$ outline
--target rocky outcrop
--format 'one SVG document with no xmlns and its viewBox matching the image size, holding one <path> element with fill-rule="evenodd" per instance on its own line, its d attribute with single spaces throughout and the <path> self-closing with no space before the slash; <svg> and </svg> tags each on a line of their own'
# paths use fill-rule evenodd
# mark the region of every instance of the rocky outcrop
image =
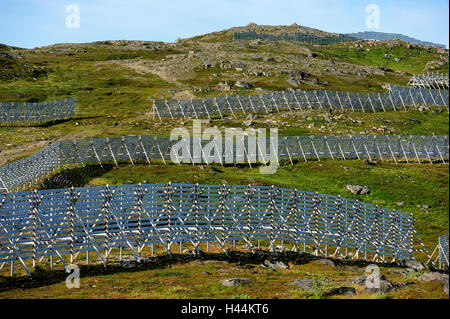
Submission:
<svg viewBox="0 0 450 319">
<path fill-rule="evenodd" d="M 347 190 L 351 193 L 357 195 L 367 195 L 371 192 L 369 187 L 367 186 L 362 186 L 358 185 L 348 184 L 346 187 Z"/>
<path fill-rule="evenodd" d="M 219 281 L 221 284 L 227 287 L 233 287 L 238 286 L 242 284 L 246 284 L 250 283 L 250 279 L 248 278 L 227 278 L 229 279 L 224 279 Z"/>
</svg>

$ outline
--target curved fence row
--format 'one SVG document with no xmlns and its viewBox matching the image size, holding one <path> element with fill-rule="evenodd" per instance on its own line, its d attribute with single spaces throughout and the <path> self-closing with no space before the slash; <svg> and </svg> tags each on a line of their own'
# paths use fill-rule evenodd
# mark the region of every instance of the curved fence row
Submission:
<svg viewBox="0 0 450 319">
<path fill-rule="evenodd" d="M 179 117 L 188 118 L 198 118 L 216 116 L 222 117 L 225 113 L 233 116 L 237 113 L 261 113 L 280 112 L 280 110 L 325 109 L 351 110 L 353 111 L 372 112 L 392 110 L 396 111 L 405 110 L 410 107 L 416 108 L 420 105 L 426 105 L 449 106 L 449 90 L 429 90 L 422 88 L 416 88 L 397 86 L 392 86 L 388 92 L 366 94 L 346 92 L 321 90 L 288 90 L 256 95 L 229 95 L 212 98 L 189 100 L 155 100 L 153 106 L 153 117 L 161 120 L 165 117 L 174 119 Z"/>
<path fill-rule="evenodd" d="M 31 259 L 34 265 L 45 257 L 54 256 L 64 262 L 63 255 L 70 255 L 72 263 L 79 253 L 93 251 L 101 263 L 105 263 L 112 248 L 127 248 L 138 259 L 145 247 L 159 244 L 171 255 L 171 245 L 185 243 L 192 246 L 197 253 L 201 242 L 215 243 L 226 253 L 226 243 L 242 241 L 251 252 L 262 241 L 267 242 L 270 249 L 276 252 L 276 242 L 291 242 L 296 251 L 305 251 L 306 245 L 313 246 L 318 254 L 369 259 L 385 262 L 392 260 L 405 260 L 413 258 L 414 219 L 411 214 L 388 209 L 342 197 L 269 186 L 174 184 L 161 184 L 108 186 L 25 192 L 0 195 L 0 263 L 20 262 L 29 273 L 26 261 Z"/>
<path fill-rule="evenodd" d="M 184 163 L 225 164 L 247 163 L 250 167 L 252 163 L 269 164 L 269 154 L 275 154 L 276 161 L 283 161 L 287 164 L 293 164 L 298 161 L 333 159 L 372 159 L 414 162 L 432 162 L 436 160 L 444 162 L 449 158 L 449 140 L 447 136 L 300 136 L 279 137 L 277 140 L 267 137 L 250 136 L 246 137 L 242 136 L 238 138 L 223 137 L 220 142 L 214 139 L 201 141 L 192 138 L 186 140 L 188 157 L 184 157 Z M 139 161 L 150 164 L 161 163 L 165 164 L 171 161 L 171 150 L 182 138 L 172 141 L 167 137 L 140 136 L 128 136 L 124 137 L 97 138 L 69 141 L 60 141 L 26 158 L 0 166 L 0 191 L 12 191 L 22 187 L 26 187 L 59 168 L 73 164 L 97 164 L 127 162 L 133 165 Z M 179 151 L 173 151 L 172 158 L 182 155 Z M 195 153 L 194 148 L 201 150 Z"/>
<path fill-rule="evenodd" d="M 247 32 L 235 32 L 233 35 L 233 40 L 237 41 L 256 40 L 279 41 L 290 41 L 303 42 L 320 45 L 326 45 L 335 43 L 350 42 L 359 41 L 355 38 L 344 34 L 333 35 L 327 36 L 317 36 L 313 34 L 303 33 L 299 33 L 297 32 L 291 35 L 287 33 L 278 35 L 272 34 L 257 33 L 253 31 L 249 31 Z"/>
<path fill-rule="evenodd" d="M 57 119 L 61 119 L 75 115 L 76 105 L 76 98 L 70 98 L 66 99 L 58 100 L 47 102 L 32 103 L 24 102 L 8 102 L 0 103 L 0 124 L 16 124 L 38 122 L 44 122 Z"/>
</svg>

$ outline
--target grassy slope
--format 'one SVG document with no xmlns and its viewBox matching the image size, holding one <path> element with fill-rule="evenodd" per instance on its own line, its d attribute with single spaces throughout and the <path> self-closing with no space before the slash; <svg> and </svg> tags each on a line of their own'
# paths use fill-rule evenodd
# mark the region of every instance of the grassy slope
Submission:
<svg viewBox="0 0 450 319">
<path fill-rule="evenodd" d="M 223 298 L 227 299 L 272 298 L 308 298 L 312 299 L 323 298 L 325 290 L 332 287 L 347 286 L 355 287 L 358 295 L 354 297 L 336 296 L 332 298 L 384 298 L 388 299 L 397 298 L 447 298 L 438 282 L 419 282 L 417 272 L 410 273 L 406 278 L 390 270 L 394 268 L 381 268 L 381 272 L 387 279 L 395 282 L 408 280 L 411 284 L 401 290 L 385 294 L 364 294 L 363 287 L 348 283 L 347 279 L 361 274 L 350 269 L 329 267 L 313 261 L 307 263 L 294 259 L 289 262 L 289 269 L 275 271 L 260 267 L 261 261 L 253 261 L 251 256 L 247 257 L 250 261 L 241 266 L 238 261 L 244 259 L 231 253 L 232 258 L 227 258 L 222 254 L 212 253 L 205 256 L 205 260 L 194 260 L 177 255 L 172 258 L 162 256 L 155 258 L 153 262 L 138 268 L 128 269 L 111 266 L 107 271 L 100 266 L 86 266 L 81 262 L 81 277 L 79 289 L 67 289 L 65 285 L 66 275 L 60 265 L 50 271 L 46 266 L 33 273 L 36 279 L 32 281 L 20 278 L 13 279 L 0 277 L 0 298 L 174 298 L 178 299 L 193 298 Z M 315 289 L 311 292 L 306 292 L 287 283 L 296 278 L 315 278 Z M 244 277 L 250 279 L 249 283 L 234 287 L 224 287 L 218 281 L 229 277 Z M 363 268 L 366 264 L 360 264 Z M 217 249 L 212 248 L 216 253 Z"/>
<path fill-rule="evenodd" d="M 36 142 L 99 136 L 124 135 L 168 135 L 172 127 L 180 126 L 180 121 L 153 122 L 145 113 L 149 111 L 152 99 L 172 97 L 175 89 L 208 88 L 223 80 L 230 80 L 242 75 L 236 71 L 224 72 L 223 77 L 213 77 L 219 69 L 195 70 L 189 79 L 180 82 L 182 88 L 151 73 L 141 74 L 115 64 L 102 65 L 98 62 L 126 59 L 160 61 L 167 55 L 201 50 L 200 46 L 189 41 L 174 48 L 161 44 L 158 50 L 144 47 L 130 48 L 124 45 L 100 45 L 96 44 L 75 46 L 83 50 L 66 54 L 46 50 L 34 51 L 14 49 L 23 57 L 19 62 L 0 61 L 1 66 L 16 74 L 16 79 L 0 78 L 0 101 L 38 101 L 74 96 L 78 99 L 78 118 L 39 127 L 0 127 L 0 163 L 28 155 L 44 147 Z M 297 164 L 293 167 L 281 167 L 275 175 L 260 175 L 257 169 L 225 167 L 222 173 L 211 174 L 208 168 L 185 166 L 122 166 L 84 180 L 83 184 L 90 185 L 147 182 L 182 182 L 249 184 L 272 184 L 352 197 L 344 188 L 349 181 L 370 186 L 372 194 L 362 199 L 386 207 L 399 209 L 395 202 L 406 201 L 406 206 L 400 209 L 412 213 L 418 218 L 417 229 L 429 249 L 434 246 L 438 235 L 448 232 L 449 192 L 448 166 L 384 163 L 373 167 L 357 161 L 323 161 Z M 243 294 L 252 297 L 311 297 L 283 285 L 290 276 L 310 276 L 323 271 L 327 276 L 340 277 L 339 272 L 309 265 L 293 266 L 293 270 L 273 273 L 260 270 L 255 274 L 234 264 L 232 273 L 255 278 L 256 284 L 250 287 L 224 289 L 214 280 L 222 276 L 210 265 L 193 264 L 175 265 L 169 270 L 147 270 L 129 273 L 111 273 L 88 277 L 83 283 L 96 284 L 100 289 L 88 288 L 67 292 L 63 282 L 25 290 L 28 297 L 62 296 L 85 297 L 231 297 Z M 439 113 L 434 110 L 425 112 L 348 113 L 342 119 L 325 122 L 320 111 L 300 113 L 295 116 L 273 115 L 258 118 L 253 127 L 275 126 L 265 120 L 276 120 L 281 135 L 370 134 L 389 134 L 384 130 L 377 130 L 384 126 L 394 134 L 428 135 L 432 133 L 448 135 L 448 112 Z M 360 65 L 384 67 L 400 72 L 387 72 L 385 76 L 373 76 L 364 78 L 353 76 L 343 78 L 326 72 L 320 76 L 321 81 L 329 83 L 320 88 L 361 92 L 379 92 L 383 83 L 406 84 L 411 73 L 421 73 L 427 62 L 440 59 L 435 51 L 421 48 L 407 49 L 403 46 L 389 48 L 385 43 L 374 47 L 364 44 L 362 50 L 352 48 L 350 43 L 322 47 L 305 45 L 303 47 L 322 54 L 320 58 Z M 232 43 L 230 33 L 220 32 L 193 39 L 220 45 L 223 51 L 250 53 L 267 53 L 285 58 L 305 55 L 297 44 L 281 43 L 274 46 L 266 43 L 256 47 L 246 43 Z M 443 297 L 433 284 L 418 284 L 417 289 L 409 288 L 384 297 Z M 287 89 L 286 75 L 272 75 L 268 77 L 256 77 L 249 75 L 248 79 L 263 89 L 274 90 Z M 227 120 L 212 120 L 211 126 L 228 127 L 240 127 L 243 120 Z M 23 290 L 15 289 L 0 293 L 0 297 L 23 297 Z M 24 63 L 44 67 L 45 73 L 33 74 Z M 218 92 L 194 92 L 199 97 L 223 94 Z M 428 213 L 418 210 L 417 204 L 431 206 Z M 282 66 L 286 62 L 260 62 Z M 317 89 L 304 83 L 302 89 Z M 447 63 L 439 71 L 448 72 Z M 254 93 L 237 89 L 234 93 Z M 201 274 L 203 270 L 211 272 L 212 276 Z M 302 69 L 303 65 L 299 62 L 294 68 Z M 314 128 L 307 128 L 310 123 L 315 123 Z M 362 122 L 351 121 L 349 117 Z"/>
</svg>

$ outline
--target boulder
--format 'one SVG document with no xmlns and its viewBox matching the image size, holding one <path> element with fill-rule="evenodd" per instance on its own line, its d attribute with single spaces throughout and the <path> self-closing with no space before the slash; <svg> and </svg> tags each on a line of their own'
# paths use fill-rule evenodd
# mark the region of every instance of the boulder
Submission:
<svg viewBox="0 0 450 319">
<path fill-rule="evenodd" d="M 243 126 L 247 126 L 247 127 L 252 125 L 253 124 L 253 120 L 249 119 L 251 120 L 247 120 L 242 123 Z"/>
<path fill-rule="evenodd" d="M 308 73 L 298 70 L 294 71 L 289 72 L 290 77 L 298 81 L 301 81 L 306 79 L 309 75 Z"/>
<path fill-rule="evenodd" d="M 310 293 L 314 292 L 314 286 L 313 279 L 311 278 L 301 278 L 299 279 L 294 279 L 286 284 L 289 285 L 294 285 L 298 288 L 306 291 Z"/>
<path fill-rule="evenodd" d="M 299 85 L 298 81 L 292 78 L 288 78 L 290 79 L 286 80 L 287 84 L 288 84 L 294 87 L 298 87 Z"/>
<path fill-rule="evenodd" d="M 211 166 L 210 169 L 210 173 L 214 174 L 217 173 L 223 173 L 223 171 L 216 168 L 217 167 Z"/>
<path fill-rule="evenodd" d="M 251 40 L 250 45 L 254 46 L 258 45 L 262 43 L 262 40 L 258 39 L 256 39 L 252 41 Z"/>
<path fill-rule="evenodd" d="M 357 273 L 361 273 L 365 272 L 365 270 L 360 268 L 355 267 L 347 265 L 338 265 L 338 268 L 342 269 L 346 271 L 356 272 Z"/>
<path fill-rule="evenodd" d="M 317 78 L 312 78 L 310 81 L 310 83 L 314 85 L 318 85 L 320 84 L 320 80 Z"/>
<path fill-rule="evenodd" d="M 248 88 L 253 88 L 253 84 L 252 86 L 250 83 L 243 81 L 236 81 L 235 84 L 236 87 L 245 88 L 250 89 Z"/>
<path fill-rule="evenodd" d="M 212 66 L 211 62 L 203 62 L 202 65 L 203 69 L 206 70 L 212 67 Z"/>
<path fill-rule="evenodd" d="M 360 195 L 367 195 L 371 193 L 370 188 L 367 186 L 362 186 L 358 185 L 348 184 L 345 188 L 353 194 Z"/>
<path fill-rule="evenodd" d="M 325 258 L 317 260 L 317 263 L 327 266 L 334 267 L 332 268 L 336 267 L 336 265 L 333 260 L 328 259 Z"/>
<path fill-rule="evenodd" d="M 231 86 L 226 82 L 219 82 L 217 85 L 217 90 L 222 91 L 229 91 L 231 90 Z"/>
<path fill-rule="evenodd" d="M 374 166 L 378 165 L 378 162 L 376 160 L 366 159 L 362 162 L 364 162 L 366 164 Z"/>
<path fill-rule="evenodd" d="M 271 262 L 272 261 L 268 260 L 269 259 L 265 260 L 263 266 L 267 268 L 274 269 L 289 269 L 289 266 L 281 261 Z"/>
<path fill-rule="evenodd" d="M 366 283 L 366 276 L 359 276 L 355 277 L 352 277 L 348 279 L 349 282 L 360 285 L 365 285 Z M 386 279 L 384 275 L 378 275 L 378 279 L 381 281 Z"/>
<path fill-rule="evenodd" d="M 242 284 L 247 284 L 251 281 L 250 280 L 249 278 L 227 278 L 229 279 L 224 279 L 219 281 L 221 284 L 227 287 L 231 287 L 238 286 Z"/>
<path fill-rule="evenodd" d="M 402 275 L 406 277 L 411 271 L 412 270 L 404 269 L 393 269 L 389 271 L 396 274 L 398 274 Z"/>
<path fill-rule="evenodd" d="M 275 248 L 276 252 L 281 253 L 290 251 L 291 250 L 287 248 L 280 245 L 279 245 L 275 246 Z"/>
<path fill-rule="evenodd" d="M 386 280 L 380 280 L 380 287 L 378 288 L 372 288 L 366 287 L 365 289 L 365 293 L 371 294 L 376 293 L 387 293 L 404 287 L 409 284 L 411 284 L 411 282 L 404 281 L 400 282 L 393 282 Z"/>
<path fill-rule="evenodd" d="M 344 287 L 345 286 L 341 287 L 333 288 L 327 290 L 323 295 L 323 296 L 327 296 L 340 295 L 352 296 L 356 295 L 356 289 L 352 287 Z"/>
<path fill-rule="evenodd" d="M 407 267 L 416 271 L 419 271 L 425 269 L 424 265 L 420 262 L 414 259 L 410 259 L 412 260 L 408 260 L 403 264 Z"/>
<path fill-rule="evenodd" d="M 375 276 L 372 280 L 379 281 L 379 287 L 367 287 L 366 284 L 366 276 L 361 276 L 349 278 L 348 281 L 352 283 L 364 286 L 366 286 L 365 291 L 365 293 L 369 294 L 380 293 L 387 293 L 393 291 L 393 290 L 401 288 L 411 283 L 409 282 L 392 282 L 386 279 L 384 275 L 379 274 L 377 279 Z"/>
</svg>

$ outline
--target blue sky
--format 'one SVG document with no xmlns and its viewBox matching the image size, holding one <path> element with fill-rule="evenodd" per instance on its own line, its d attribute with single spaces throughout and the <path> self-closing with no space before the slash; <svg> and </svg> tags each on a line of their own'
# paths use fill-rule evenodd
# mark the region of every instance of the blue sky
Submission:
<svg viewBox="0 0 450 319">
<path fill-rule="evenodd" d="M 37 47 L 56 43 L 89 42 L 104 40 L 140 40 L 173 42 L 177 37 L 183 38 L 221 30 L 235 26 L 242 26 L 252 22 L 270 25 L 288 25 L 294 23 L 327 31 L 343 33 L 369 30 L 365 24 L 367 14 L 365 10 L 368 4 L 377 4 L 380 9 L 380 28 L 371 30 L 385 32 L 400 33 L 420 39 L 449 45 L 449 5 L 447 0 L 364 0 L 314 0 L 308 1 L 290 0 L 152 0 L 15 0 L 0 0 L 0 43 L 27 48 Z M 80 7 L 80 29 L 66 28 L 66 6 L 73 3 Z"/>
</svg>

